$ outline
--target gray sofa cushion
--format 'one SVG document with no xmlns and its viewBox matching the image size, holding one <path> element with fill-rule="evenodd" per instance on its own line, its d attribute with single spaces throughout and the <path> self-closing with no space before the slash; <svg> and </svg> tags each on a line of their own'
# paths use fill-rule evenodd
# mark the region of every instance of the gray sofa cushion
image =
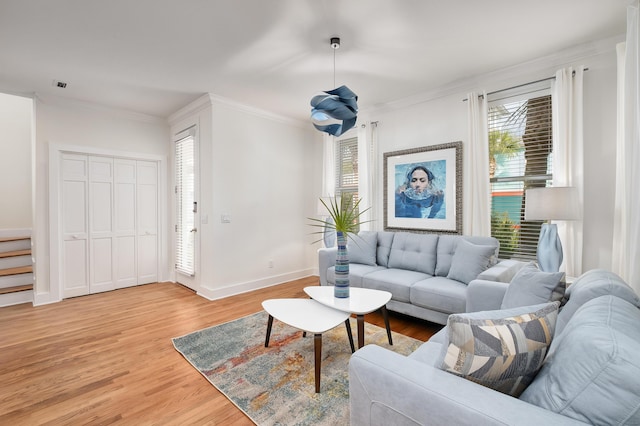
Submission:
<svg viewBox="0 0 640 426">
<path fill-rule="evenodd" d="M 563 307 L 559 315 L 556 332 L 561 333 L 565 326 L 580 306 L 597 297 L 610 294 L 621 298 L 633 304 L 637 307 L 640 307 L 640 300 L 636 294 L 621 277 L 612 272 L 601 269 L 595 269 L 587 272 L 576 279 L 566 290 L 567 303 Z"/>
<path fill-rule="evenodd" d="M 349 274 L 350 286 L 357 287 L 363 287 L 363 277 L 370 273 L 381 270 L 386 269 L 380 266 L 375 266 L 351 263 L 349 266 Z M 330 267 L 327 271 L 327 283 L 330 285 L 335 285 L 335 267 Z"/>
<path fill-rule="evenodd" d="M 410 302 L 410 287 L 416 282 L 428 278 L 429 275 L 419 272 L 402 269 L 382 269 L 365 275 L 363 279 L 363 287 L 368 288 L 392 292 L 392 299 L 401 302 Z"/>
<path fill-rule="evenodd" d="M 542 303 L 553 301 L 561 301 L 565 292 L 564 272 L 544 272 L 539 270 L 535 263 L 530 262 L 515 275 L 508 286 L 501 305 L 501 309 L 505 309 Z"/>
<path fill-rule="evenodd" d="M 578 309 L 562 334 L 555 339 L 543 367 L 534 381 L 519 398 L 525 401 L 584 422 L 601 425 L 640 425 L 640 355 L 640 310 L 633 304 L 611 295 L 596 298 L 586 303 Z"/>
<path fill-rule="evenodd" d="M 507 394 L 518 397 L 533 380 L 541 366 L 552 340 L 560 302 L 554 302 L 506 310 L 500 310 L 450 315 L 447 324 L 447 341 L 443 344 L 441 357 L 442 361 L 441 368 L 451 373 Z"/>
<path fill-rule="evenodd" d="M 441 235 L 438 241 L 437 252 L 437 262 L 434 275 L 439 276 L 446 277 L 449 273 L 453 256 L 455 253 L 458 241 L 464 240 L 477 245 L 485 245 L 495 247 L 495 254 L 490 260 L 490 266 L 493 266 L 497 261 L 497 257 L 499 246 L 499 241 L 492 237 L 446 235 Z"/>
<path fill-rule="evenodd" d="M 473 244 L 461 238 L 458 242 L 452 259 L 450 269 L 447 278 L 467 284 L 472 280 L 477 278 L 480 273 L 488 269 L 491 259 L 495 252 L 495 247 L 488 245 L 481 245 Z"/>
<path fill-rule="evenodd" d="M 369 231 L 362 231 L 352 237 L 348 243 L 348 258 L 351 263 L 357 263 L 367 265 L 376 266 L 377 236 L 377 232 Z"/>
<path fill-rule="evenodd" d="M 436 249 L 438 241 L 438 235 L 424 234 L 419 234 L 404 232 L 397 232 L 394 236 L 389 257 L 388 267 L 420 272 L 430 275 L 434 275 L 436 263 Z"/>
<path fill-rule="evenodd" d="M 394 238 L 395 232 L 379 231 L 377 236 L 378 240 L 377 255 L 377 264 L 381 266 L 388 267 L 388 262 L 392 244 Z"/>
<path fill-rule="evenodd" d="M 425 308 L 448 313 L 458 313 L 465 312 L 466 304 L 467 286 L 460 282 L 441 277 L 435 277 L 419 281 L 411 286 L 410 295 L 410 300 L 412 304 Z"/>
</svg>

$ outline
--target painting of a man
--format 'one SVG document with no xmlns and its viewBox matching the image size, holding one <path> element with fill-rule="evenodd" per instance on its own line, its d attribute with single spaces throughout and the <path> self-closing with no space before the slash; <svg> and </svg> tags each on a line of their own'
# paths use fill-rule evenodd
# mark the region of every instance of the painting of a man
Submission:
<svg viewBox="0 0 640 426">
<path fill-rule="evenodd" d="M 440 182 L 446 182 L 446 160 L 439 160 L 419 163 L 399 164 L 395 166 L 395 180 L 396 184 L 395 199 L 395 218 L 417 218 L 444 219 L 446 215 L 446 208 L 444 192 L 444 187 L 440 186 Z"/>
</svg>

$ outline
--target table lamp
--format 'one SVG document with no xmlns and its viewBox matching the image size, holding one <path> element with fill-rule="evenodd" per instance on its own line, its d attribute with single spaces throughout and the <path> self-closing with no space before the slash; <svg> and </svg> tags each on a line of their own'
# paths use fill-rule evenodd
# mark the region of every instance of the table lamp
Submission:
<svg viewBox="0 0 640 426">
<path fill-rule="evenodd" d="M 547 272 L 558 272 L 563 260 L 563 254 L 561 242 L 557 230 L 557 225 L 550 222 L 554 220 L 575 220 L 579 218 L 578 209 L 579 204 L 577 188 L 571 187 L 541 187 L 541 188 L 526 189 L 525 220 L 541 220 L 548 221 L 541 226 L 537 252 L 537 257 L 540 270 Z"/>
</svg>

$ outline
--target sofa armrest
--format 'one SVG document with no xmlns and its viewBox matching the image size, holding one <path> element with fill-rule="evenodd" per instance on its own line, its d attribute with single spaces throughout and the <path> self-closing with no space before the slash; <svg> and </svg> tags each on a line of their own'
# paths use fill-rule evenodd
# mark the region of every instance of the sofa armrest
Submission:
<svg viewBox="0 0 640 426">
<path fill-rule="evenodd" d="M 328 248 L 320 248 L 318 251 L 318 257 L 319 277 L 320 285 L 327 285 L 327 271 L 329 267 L 335 266 L 337 253 L 337 247 L 332 247 Z"/>
<path fill-rule="evenodd" d="M 466 312 L 475 312 L 493 310 L 500 310 L 503 299 L 509 284 L 501 282 L 477 279 L 470 282 L 467 289 L 466 306 Z"/>
<path fill-rule="evenodd" d="M 503 260 L 479 274 L 477 278 L 482 280 L 503 282 L 505 283 L 509 283 L 518 271 L 528 263 L 526 262 L 509 259 L 507 260 Z"/>
<path fill-rule="evenodd" d="M 584 424 L 575 420 L 530 404 L 443 371 L 426 364 L 375 345 L 367 345 L 352 355 L 349 365 L 349 390 L 351 425 L 406 425 L 425 424 L 446 425 L 454 424 L 465 425 L 539 425 L 543 424 L 564 425 Z"/>
</svg>

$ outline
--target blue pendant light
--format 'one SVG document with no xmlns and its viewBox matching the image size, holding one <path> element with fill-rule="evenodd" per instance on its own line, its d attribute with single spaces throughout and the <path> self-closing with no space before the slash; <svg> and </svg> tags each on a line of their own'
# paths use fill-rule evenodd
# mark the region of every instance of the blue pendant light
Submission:
<svg viewBox="0 0 640 426">
<path fill-rule="evenodd" d="M 314 127 L 318 130 L 334 136 L 339 136 L 355 126 L 357 118 L 358 109 L 357 102 L 358 96 L 346 86 L 343 85 L 335 89 L 322 92 L 322 94 L 314 96 L 311 100 L 311 117 Z M 334 87 L 335 85 L 335 52 L 340 46 L 340 38 L 334 37 L 330 39 L 330 44 L 334 51 Z"/>
</svg>

